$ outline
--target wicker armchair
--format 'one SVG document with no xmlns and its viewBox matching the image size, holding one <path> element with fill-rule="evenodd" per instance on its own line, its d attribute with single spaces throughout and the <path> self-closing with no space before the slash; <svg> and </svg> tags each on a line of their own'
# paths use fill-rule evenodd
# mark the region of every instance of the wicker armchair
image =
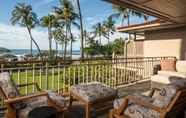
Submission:
<svg viewBox="0 0 186 118">
<path fill-rule="evenodd" d="M 14 82 L 11 79 L 9 73 L 1 73 L 0 76 L 0 92 L 2 97 L 3 95 L 4 100 L 7 110 L 5 116 L 6 114 L 6 118 L 27 118 L 28 113 L 33 109 L 40 106 L 51 106 L 56 108 L 59 112 L 63 110 L 64 108 L 64 104 L 63 97 L 59 96 L 58 94 L 45 92 L 41 92 L 41 90 L 37 84 L 38 83 L 30 83 L 22 85 L 18 85 L 16 86 Z M 24 87 L 26 86 L 36 86 L 37 90 L 40 91 L 39 93 L 25 96 L 22 96 L 17 88 L 18 87 Z"/>
<path fill-rule="evenodd" d="M 172 85 L 168 85 L 168 86 L 160 90 L 154 89 L 152 90 L 150 95 L 148 97 L 138 96 L 128 96 L 120 100 L 120 105 L 119 105 L 110 111 L 109 117 L 112 118 L 142 118 L 140 117 L 147 118 L 174 118 L 177 116 L 180 118 L 182 114 L 185 109 L 186 105 L 186 89 L 184 88 L 180 88 L 176 86 Z"/>
</svg>

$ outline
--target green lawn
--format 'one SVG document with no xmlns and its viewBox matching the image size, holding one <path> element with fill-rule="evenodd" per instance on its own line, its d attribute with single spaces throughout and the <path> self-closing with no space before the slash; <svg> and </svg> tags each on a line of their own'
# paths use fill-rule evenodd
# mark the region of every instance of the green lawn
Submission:
<svg viewBox="0 0 186 118">
<path fill-rule="evenodd" d="M 28 83 L 37 82 L 41 89 L 55 90 L 62 89 L 64 90 L 72 85 L 82 83 L 94 81 L 99 81 L 107 84 L 111 84 L 108 82 L 110 81 L 108 76 L 111 74 L 111 68 L 110 66 L 98 67 L 100 66 L 92 67 L 78 66 L 76 67 L 72 67 L 56 69 L 52 68 L 53 69 L 48 69 L 48 74 L 46 74 L 46 70 L 41 70 L 17 71 L 12 71 L 12 78 L 15 82 L 17 84 L 24 84 Z M 30 87 L 24 87 L 20 89 L 21 93 L 23 94 L 27 92 L 29 93 L 34 92 L 33 86 L 28 86 Z"/>
</svg>

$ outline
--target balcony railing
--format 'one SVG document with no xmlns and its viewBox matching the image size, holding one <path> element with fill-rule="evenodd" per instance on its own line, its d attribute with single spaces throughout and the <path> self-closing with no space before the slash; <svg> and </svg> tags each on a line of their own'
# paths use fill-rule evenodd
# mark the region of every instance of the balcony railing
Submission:
<svg viewBox="0 0 186 118">
<path fill-rule="evenodd" d="M 160 63 L 160 59 L 175 58 L 173 57 L 147 57 L 145 58 L 126 58 L 128 59 L 122 58 L 108 59 L 80 60 L 66 61 L 66 64 L 61 61 L 51 62 L 47 61 L 43 62 L 39 61 L 19 62 L 0 62 L 1 66 L 1 72 L 8 71 L 10 74 L 12 79 L 17 85 L 29 83 L 33 82 L 37 82 L 40 88 L 44 90 L 54 90 L 60 92 L 67 92 L 72 85 L 84 83 L 95 82 L 100 82 L 112 87 L 116 88 L 121 85 L 124 85 L 143 80 L 149 80 L 153 73 L 153 66 Z M 30 87 L 20 88 L 21 95 L 22 94 L 28 95 L 27 94 L 36 92 L 36 88 L 33 86 Z M 0 108 L 2 108 L 4 103 L 2 97 L 1 101 Z"/>
</svg>

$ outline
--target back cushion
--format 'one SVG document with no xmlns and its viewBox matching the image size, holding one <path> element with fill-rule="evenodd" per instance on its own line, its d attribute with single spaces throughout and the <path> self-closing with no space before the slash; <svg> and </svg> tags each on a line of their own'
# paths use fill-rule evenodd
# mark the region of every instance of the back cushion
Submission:
<svg viewBox="0 0 186 118">
<path fill-rule="evenodd" d="M 174 71 L 175 73 L 176 69 L 176 60 L 174 59 L 164 59 L 166 60 L 161 60 L 160 62 L 162 72 L 163 71 Z"/>
<path fill-rule="evenodd" d="M 11 81 L 10 76 L 10 74 L 6 72 L 2 73 L 0 73 L 0 85 L 4 93 L 5 93 L 6 97 L 11 98 L 16 97 L 18 94 L 19 96 L 19 94 L 16 87 L 15 88 L 15 84 Z"/>
<path fill-rule="evenodd" d="M 177 86 L 171 85 L 169 85 L 163 88 L 157 93 L 152 96 L 154 98 L 153 105 L 154 105 L 161 108 L 166 108 L 170 103 L 176 94 L 176 93 L 179 88 Z"/>
<path fill-rule="evenodd" d="M 186 73 L 186 61 L 177 61 L 176 65 L 176 69 L 177 71 L 182 73 Z"/>
</svg>

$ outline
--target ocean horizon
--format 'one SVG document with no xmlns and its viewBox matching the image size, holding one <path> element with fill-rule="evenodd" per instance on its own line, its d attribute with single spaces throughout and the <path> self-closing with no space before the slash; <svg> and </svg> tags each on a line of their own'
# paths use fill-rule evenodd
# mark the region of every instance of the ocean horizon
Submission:
<svg viewBox="0 0 186 118">
<path fill-rule="evenodd" d="M 10 49 L 11 53 L 12 54 L 17 56 L 21 56 L 26 54 L 30 54 L 30 49 Z M 80 58 L 80 50 L 73 50 L 72 53 L 72 57 L 73 59 L 77 59 Z M 38 51 L 35 49 L 33 49 L 33 53 L 34 55 L 38 54 Z M 63 51 L 61 50 L 59 50 L 59 54 L 62 55 L 63 53 Z M 67 55 L 69 55 L 70 54 L 68 50 Z M 42 50 L 40 51 L 44 51 L 46 50 Z"/>
</svg>

